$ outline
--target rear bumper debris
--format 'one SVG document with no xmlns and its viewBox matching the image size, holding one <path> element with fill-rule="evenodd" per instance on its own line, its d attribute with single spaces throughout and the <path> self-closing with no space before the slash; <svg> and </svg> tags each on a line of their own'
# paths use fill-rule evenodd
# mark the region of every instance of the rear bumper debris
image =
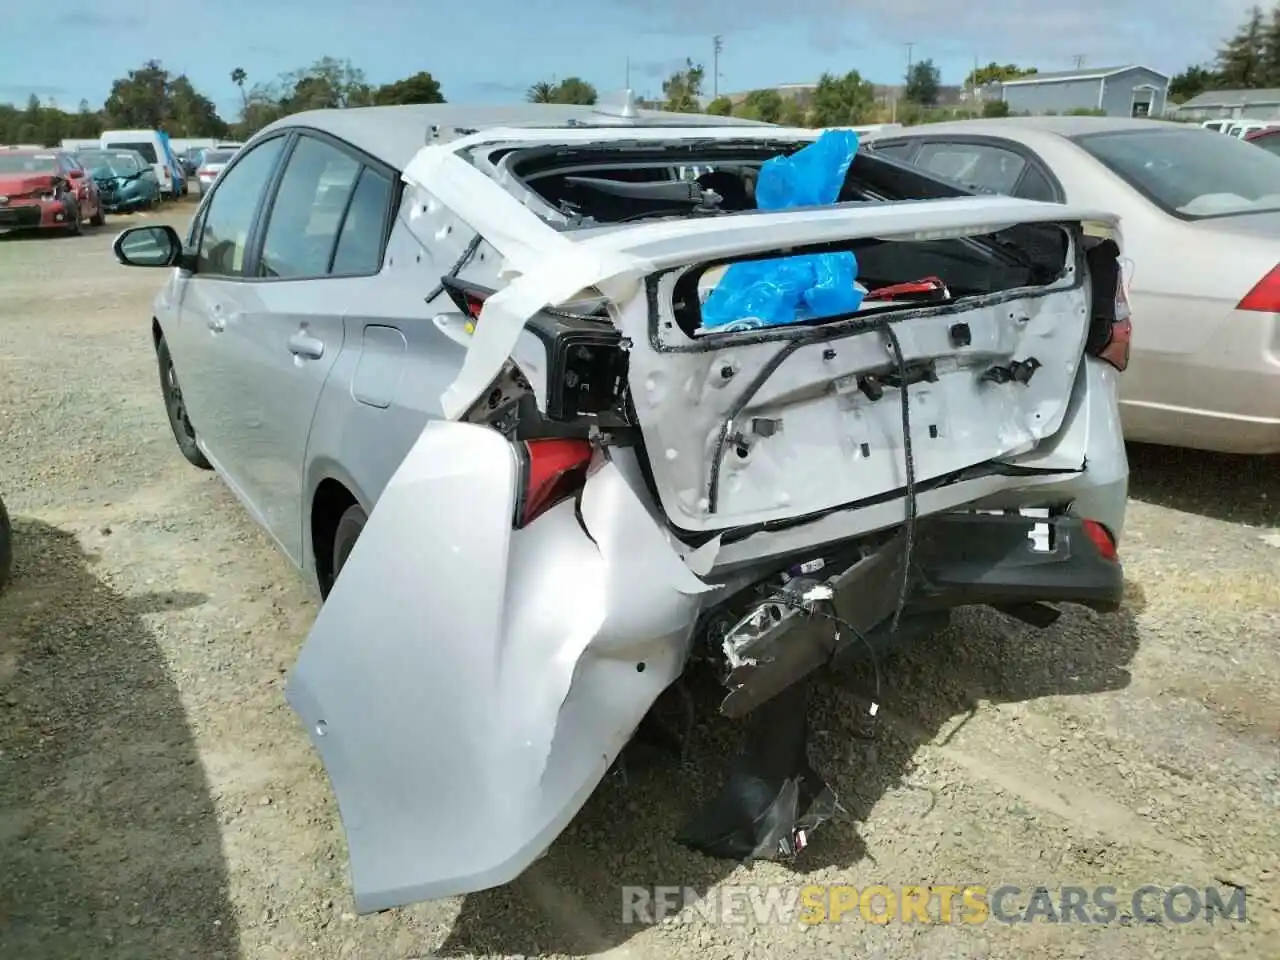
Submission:
<svg viewBox="0 0 1280 960">
<path fill-rule="evenodd" d="M 723 649 L 728 662 L 727 694 L 720 711 L 730 717 L 748 716 L 745 744 L 720 792 L 681 829 L 676 841 L 708 855 L 736 860 L 791 859 L 805 846 L 813 830 L 839 810 L 838 799 L 809 763 L 807 752 L 807 695 L 812 671 L 860 648 L 872 653 L 942 624 L 951 608 L 972 604 L 989 604 L 1036 626 L 1048 626 L 1060 613 L 1046 603 L 1073 602 L 1101 611 L 1118 610 L 1124 589 L 1121 564 L 1103 554 L 1078 516 L 1038 517 L 1018 513 L 934 515 L 919 523 L 913 548 L 907 600 L 898 632 L 888 631 L 898 602 L 905 543 L 902 535 L 824 580 L 802 575 L 790 580 L 723 635 Z"/>
<path fill-rule="evenodd" d="M 1070 515 L 1040 518 L 1018 515 L 963 514 L 934 515 L 918 523 L 903 619 L 936 622 L 936 616 L 962 605 L 984 604 L 996 607 L 1029 622 L 1046 627 L 1059 613 L 1044 604 L 1070 602 L 1104 612 L 1118 610 L 1123 593 L 1122 565 L 1103 556 L 1084 530 L 1084 520 Z M 886 630 L 897 604 L 904 544 L 900 535 L 876 552 L 814 585 L 826 597 L 817 611 L 790 589 L 763 601 L 759 623 L 740 622 L 737 635 L 725 636 L 725 652 L 731 668 L 721 712 L 730 717 L 741 717 L 815 670 L 867 641 L 875 651 L 896 641 Z"/>
</svg>

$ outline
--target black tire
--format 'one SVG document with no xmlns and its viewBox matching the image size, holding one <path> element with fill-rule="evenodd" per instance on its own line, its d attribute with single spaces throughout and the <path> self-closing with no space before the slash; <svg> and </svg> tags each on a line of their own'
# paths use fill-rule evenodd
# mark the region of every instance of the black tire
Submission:
<svg viewBox="0 0 1280 960">
<path fill-rule="evenodd" d="M 78 236 L 82 234 L 83 230 L 80 210 L 78 204 L 73 204 L 68 208 L 67 213 L 69 221 L 66 228 L 68 234 L 72 236 Z"/>
<path fill-rule="evenodd" d="M 90 221 L 91 225 L 95 227 L 101 227 L 105 225 L 105 213 L 100 200 L 95 214 Z"/>
<path fill-rule="evenodd" d="M 12 564 L 12 534 L 10 521 L 3 502 L 0 500 L 0 589 L 2 589 L 8 580 Z"/>
<path fill-rule="evenodd" d="M 333 544 L 331 590 L 366 524 L 368 519 L 364 509 L 357 504 L 347 508 L 339 519 L 335 531 Z"/>
<path fill-rule="evenodd" d="M 196 441 L 196 434 L 188 418 L 176 372 L 165 340 L 162 336 L 156 346 L 162 394 L 168 419 L 178 448 L 187 461 L 198 468 L 208 470 L 213 467 L 201 451 Z"/>
</svg>

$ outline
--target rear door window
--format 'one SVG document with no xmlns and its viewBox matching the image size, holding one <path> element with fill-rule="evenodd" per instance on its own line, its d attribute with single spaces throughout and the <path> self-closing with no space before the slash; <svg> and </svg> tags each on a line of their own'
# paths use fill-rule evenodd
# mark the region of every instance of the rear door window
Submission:
<svg viewBox="0 0 1280 960">
<path fill-rule="evenodd" d="M 988 193 L 1011 194 L 1026 166 L 1026 159 L 1011 150 L 989 144 L 958 142 L 935 141 L 923 143 L 913 162 L 923 169 L 974 190 Z"/>
<path fill-rule="evenodd" d="M 381 266 L 384 239 L 386 234 L 386 222 L 393 190 L 392 180 L 366 166 L 361 173 L 343 223 L 331 270 L 333 275 L 369 275 L 377 272 Z"/>
<path fill-rule="evenodd" d="M 1055 187 L 1036 164 L 1029 164 L 1024 176 L 1017 186 L 1015 195 L 1024 199 L 1046 202 L 1054 202 L 1059 199 Z"/>
<path fill-rule="evenodd" d="M 361 163 L 345 151 L 314 137 L 301 136 L 290 156 L 271 208 L 256 274 L 262 278 L 295 279 L 324 276 L 328 273 L 343 218 L 361 169 Z"/>
<path fill-rule="evenodd" d="M 892 159 L 904 162 L 911 162 L 919 146 L 918 141 L 906 140 L 907 141 L 890 142 L 882 144 L 871 142 L 870 146 L 875 154 L 887 156 Z"/>
</svg>

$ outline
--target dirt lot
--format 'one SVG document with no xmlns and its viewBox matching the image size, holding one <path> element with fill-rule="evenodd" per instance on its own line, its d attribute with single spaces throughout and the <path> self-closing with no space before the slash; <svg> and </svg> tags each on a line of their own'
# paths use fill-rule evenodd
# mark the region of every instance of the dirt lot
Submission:
<svg viewBox="0 0 1280 960">
<path fill-rule="evenodd" d="M 0 610 L 0 956 L 18 958 L 377 958 L 597 954 L 637 958 L 844 957 L 851 958 L 1280 957 L 1280 463 L 1136 449 L 1128 540 L 1129 607 L 1114 618 L 1074 611 L 1040 634 L 983 611 L 967 612 L 948 633 L 885 665 L 884 711 L 870 728 L 856 691 L 830 682 L 819 692 L 815 760 L 843 796 L 850 816 L 821 830 L 794 869 L 774 864 L 735 868 L 683 851 L 669 839 L 696 796 L 709 794 L 726 762 L 730 730 L 714 720 L 698 728 L 692 759 L 606 783 L 546 859 L 510 888 L 358 919 L 351 911 L 343 839 L 322 770 L 282 696 L 283 680 L 317 607 L 309 591 L 213 476 L 190 468 L 176 452 L 161 410 L 146 318 L 158 275 L 114 266 L 107 249 L 120 219 L 79 239 L 0 239 L 0 488 L 15 519 L 17 568 Z M 1247 887 L 1247 923 L 871 925 L 853 915 L 842 925 L 742 924 L 623 925 L 619 885 L 807 884 L 1113 885 L 1126 895 L 1143 884 Z M 184 222 L 191 204 L 158 215 Z"/>
</svg>

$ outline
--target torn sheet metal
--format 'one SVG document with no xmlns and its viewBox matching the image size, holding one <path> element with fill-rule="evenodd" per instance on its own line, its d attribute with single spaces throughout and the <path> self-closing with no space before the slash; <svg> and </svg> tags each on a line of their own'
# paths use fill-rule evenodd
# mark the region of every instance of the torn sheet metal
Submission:
<svg viewBox="0 0 1280 960">
<path fill-rule="evenodd" d="M 429 194 L 428 210 L 432 202 L 445 205 L 496 249 L 505 260 L 505 269 L 519 276 L 485 301 L 460 372 L 441 398 L 445 418 L 459 419 L 485 391 L 511 355 L 527 320 L 545 307 L 560 304 L 593 285 L 619 298 L 652 268 L 641 259 L 613 251 L 581 248 L 514 200 L 502 187 L 461 159 L 450 146 L 424 147 L 403 173 L 405 181 Z"/>
<path fill-rule="evenodd" d="M 587 480 L 579 519 L 574 502 L 561 503 L 525 529 L 513 530 L 510 519 L 519 474 L 509 442 L 488 427 L 439 421 L 429 424 L 385 489 L 300 653 L 286 695 L 308 731 L 331 781 L 347 836 L 357 910 L 366 912 L 498 886 L 518 876 L 560 833 L 584 803 L 658 695 L 682 672 L 695 618 L 709 587 L 688 572 L 614 463 L 603 461 Z"/>
</svg>

